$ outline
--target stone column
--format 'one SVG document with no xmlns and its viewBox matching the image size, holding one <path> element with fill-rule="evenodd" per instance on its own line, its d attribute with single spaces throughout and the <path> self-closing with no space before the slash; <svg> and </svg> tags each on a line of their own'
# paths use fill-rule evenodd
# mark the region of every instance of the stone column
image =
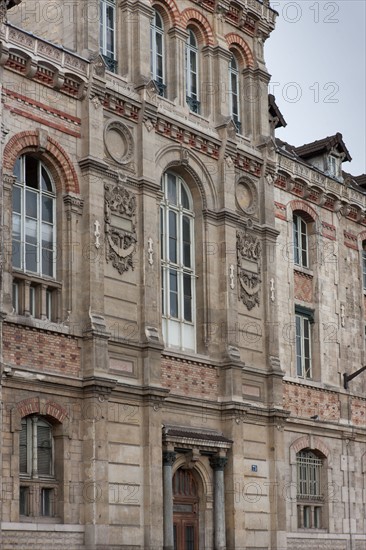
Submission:
<svg viewBox="0 0 366 550">
<path fill-rule="evenodd" d="M 164 532 L 164 550 L 173 550 L 174 548 L 173 512 L 173 496 L 172 473 L 172 467 L 176 457 L 175 452 L 171 450 L 163 451 L 163 510 Z"/>
<path fill-rule="evenodd" d="M 218 455 L 210 458 L 210 464 L 214 472 L 214 550 L 226 550 L 226 538 L 225 515 L 225 502 L 224 479 L 224 468 L 227 463 L 228 458 Z"/>
</svg>

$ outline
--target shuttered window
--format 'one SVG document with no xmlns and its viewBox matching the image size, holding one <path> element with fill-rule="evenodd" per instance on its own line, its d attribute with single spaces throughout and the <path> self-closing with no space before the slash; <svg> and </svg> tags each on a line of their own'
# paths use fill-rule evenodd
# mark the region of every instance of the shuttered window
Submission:
<svg viewBox="0 0 366 550">
<path fill-rule="evenodd" d="M 53 449 L 52 426 L 40 417 L 30 416 L 22 420 L 22 428 L 20 433 L 19 456 L 19 468 L 20 474 L 31 476 L 35 474 L 40 477 L 53 475 Z"/>
</svg>

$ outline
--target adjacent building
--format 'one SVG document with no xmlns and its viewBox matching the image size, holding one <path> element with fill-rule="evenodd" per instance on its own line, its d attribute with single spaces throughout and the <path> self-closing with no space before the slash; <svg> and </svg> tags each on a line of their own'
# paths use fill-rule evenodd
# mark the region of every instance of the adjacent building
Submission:
<svg viewBox="0 0 366 550">
<path fill-rule="evenodd" d="M 276 14 L 267 0 L 132 0 L 68 1 L 0 0 L 1 178 L 1 448 L 1 544 L 2 549 L 138 550 L 362 550 L 366 543 L 366 372 L 350 379 L 365 363 L 366 277 L 366 175 L 355 177 L 342 169 L 351 158 L 340 133 L 297 148 L 274 137 L 276 128 L 287 124 L 267 86 L 270 79 L 263 56 L 263 44 L 274 29 Z"/>
</svg>

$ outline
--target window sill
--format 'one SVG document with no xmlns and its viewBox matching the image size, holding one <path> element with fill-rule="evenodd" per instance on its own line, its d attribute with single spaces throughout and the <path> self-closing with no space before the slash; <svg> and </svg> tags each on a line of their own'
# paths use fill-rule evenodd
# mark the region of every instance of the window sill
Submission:
<svg viewBox="0 0 366 550">
<path fill-rule="evenodd" d="M 12 323 L 32 328 L 35 328 L 47 331 L 56 332 L 60 334 L 71 335 L 70 327 L 68 325 L 49 320 L 50 319 L 43 319 L 11 313 L 6 316 L 4 320 L 9 323 Z"/>
<path fill-rule="evenodd" d="M 311 277 L 314 277 L 314 271 L 309 268 L 303 267 L 296 264 L 294 264 L 294 271 L 305 274 Z"/>
<path fill-rule="evenodd" d="M 59 517 L 37 516 L 23 516 L 19 515 L 19 520 L 21 523 L 36 524 L 62 524 L 62 519 Z"/>
</svg>

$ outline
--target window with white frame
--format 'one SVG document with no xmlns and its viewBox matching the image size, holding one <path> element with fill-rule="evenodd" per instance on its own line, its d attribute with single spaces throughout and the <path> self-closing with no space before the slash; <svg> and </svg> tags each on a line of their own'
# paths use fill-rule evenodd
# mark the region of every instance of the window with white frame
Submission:
<svg viewBox="0 0 366 550">
<path fill-rule="evenodd" d="M 298 214 L 293 214 L 293 241 L 294 263 L 302 267 L 309 267 L 309 248 L 308 229 L 306 221 Z"/>
<path fill-rule="evenodd" d="M 150 30 L 151 75 L 157 86 L 159 91 L 159 95 L 165 97 L 166 88 L 165 79 L 165 56 L 164 33 L 164 25 L 162 17 L 157 10 L 154 10 L 154 15 L 151 23 Z"/>
<path fill-rule="evenodd" d="M 52 179 L 44 164 L 38 159 L 30 155 L 23 155 L 17 159 L 14 170 L 16 181 L 13 187 L 12 238 L 12 264 L 14 269 L 44 277 L 55 278 L 55 249 L 56 245 L 55 224 L 55 191 Z"/>
<path fill-rule="evenodd" d="M 55 500 L 57 492 L 57 484 L 54 473 L 54 453 L 53 427 L 47 420 L 40 416 L 36 415 L 31 415 L 22 419 L 21 424 L 21 430 L 19 438 L 19 474 L 20 478 L 19 499 L 19 516 L 36 516 L 50 517 L 54 516 L 56 512 L 56 505 Z"/>
<path fill-rule="evenodd" d="M 117 67 L 116 56 L 116 9 L 115 0 L 100 0 L 100 52 L 104 59 L 108 69 L 113 72 L 115 72 Z"/>
<path fill-rule="evenodd" d="M 195 285 L 194 232 L 194 214 L 191 194 L 184 180 L 178 175 L 172 172 L 166 172 L 162 179 L 162 188 L 164 196 L 161 206 L 160 230 L 161 236 L 161 262 L 163 334 L 165 345 L 194 351 L 196 346 L 195 339 Z"/>
<path fill-rule="evenodd" d="M 199 87 L 199 57 L 198 42 L 195 34 L 192 29 L 188 28 L 188 38 L 186 44 L 186 100 L 191 111 L 200 114 Z"/>
<path fill-rule="evenodd" d="M 297 308 L 295 308 L 296 346 L 296 373 L 299 378 L 312 379 L 312 368 L 311 345 L 311 325 L 313 321 L 312 313 L 303 312 Z"/>
<path fill-rule="evenodd" d="M 240 109 L 239 86 L 239 74 L 238 63 L 236 57 L 232 52 L 231 59 L 229 65 L 229 86 L 230 108 L 230 113 L 238 132 L 241 133 Z"/>
<path fill-rule="evenodd" d="M 324 498 L 322 489 L 324 485 L 323 481 L 324 473 L 324 460 L 312 451 L 308 450 L 301 450 L 297 455 L 297 501 L 298 523 L 298 528 L 305 529 L 320 529 L 324 527 L 323 506 Z"/>
<path fill-rule="evenodd" d="M 328 171 L 329 175 L 336 177 L 340 176 L 339 175 L 340 169 L 340 159 L 337 157 L 329 154 L 328 159 Z"/>
</svg>

